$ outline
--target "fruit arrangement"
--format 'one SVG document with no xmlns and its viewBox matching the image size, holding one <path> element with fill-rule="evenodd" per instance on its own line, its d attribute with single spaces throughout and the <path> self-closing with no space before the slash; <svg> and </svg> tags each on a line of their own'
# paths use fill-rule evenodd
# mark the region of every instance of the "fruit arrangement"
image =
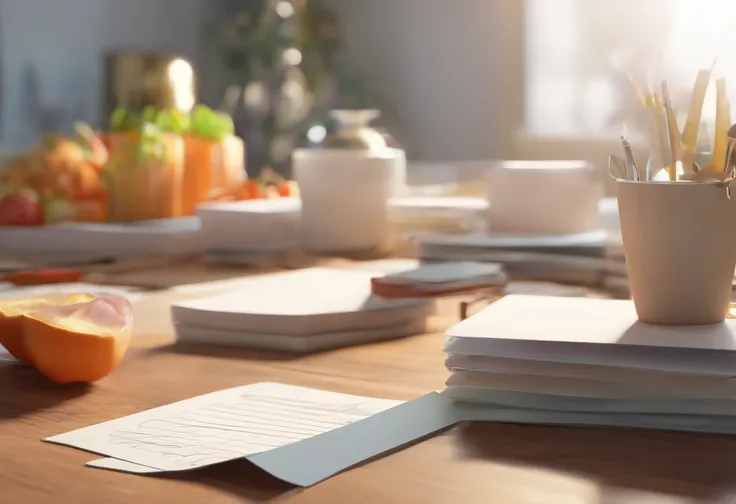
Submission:
<svg viewBox="0 0 736 504">
<path fill-rule="evenodd" d="M 257 179 L 251 179 L 244 182 L 233 195 L 229 196 L 231 200 L 272 199 L 286 197 L 295 197 L 299 196 L 299 189 L 295 181 L 285 179 L 269 168 L 265 168 Z"/>
<path fill-rule="evenodd" d="M 149 106 L 139 115 L 120 108 L 113 113 L 110 123 L 111 136 L 137 130 L 143 125 L 147 125 L 162 135 L 175 135 L 183 140 L 183 162 L 181 178 L 180 205 L 176 213 L 182 216 L 193 215 L 198 204 L 210 201 L 231 201 L 237 199 L 249 199 L 276 195 L 280 192 L 272 189 L 273 183 L 266 184 L 261 180 L 247 180 L 244 163 L 245 152 L 242 140 L 234 136 L 234 126 L 229 116 L 198 104 L 189 115 L 175 110 L 157 110 Z M 282 188 L 281 193 L 287 192 Z"/>
<path fill-rule="evenodd" d="M 247 180 L 244 163 L 245 155 L 243 141 L 235 136 L 232 119 L 226 114 L 198 105 L 188 114 L 173 110 L 159 110 L 149 107 L 138 115 L 120 107 L 111 114 L 108 131 L 96 135 L 86 124 L 77 124 L 72 137 L 47 136 L 36 146 L 0 169 L 0 226 L 39 226 L 67 221 L 88 222 L 125 222 L 193 215 L 198 204 L 210 201 L 229 201 L 298 196 L 298 189 L 293 181 L 286 180 L 267 167 L 257 179 Z"/>
<path fill-rule="evenodd" d="M 205 189 L 199 188 L 188 188 L 188 178 L 195 179 L 199 182 L 205 177 L 191 173 L 198 171 L 206 174 L 213 173 L 211 169 L 201 170 L 205 166 L 210 167 L 212 163 L 228 163 L 228 140 L 233 138 L 234 126 L 231 117 L 198 104 L 190 114 L 184 114 L 176 110 L 157 110 L 151 107 L 146 108 L 140 116 L 131 113 L 123 108 L 118 108 L 111 117 L 110 130 L 114 132 L 140 128 L 141 124 L 151 124 L 164 133 L 182 135 L 185 141 L 186 159 L 184 178 L 184 192 L 190 189 L 198 193 L 196 203 L 211 200 L 241 200 L 298 196 L 298 191 L 295 182 L 286 180 L 270 168 L 265 168 L 257 179 L 245 180 L 244 165 L 236 162 L 219 170 L 218 180 L 208 180 L 210 186 Z M 231 156 L 242 160 L 243 153 L 241 148 L 238 156 Z"/>
<path fill-rule="evenodd" d="M 51 135 L 44 137 L 36 147 L 9 162 L 0 173 L 0 226 L 34 226 L 68 220 L 91 221 L 100 222 L 106 220 L 105 190 L 101 178 L 101 172 L 108 159 L 107 150 L 101 140 L 85 124 L 78 124 L 76 136 L 68 138 Z"/>
<path fill-rule="evenodd" d="M 78 293 L 0 300 L 0 342 L 12 356 L 34 368 L 55 383 L 91 383 L 106 377 L 116 368 L 124 356 L 129 344 L 132 328 L 132 309 L 128 300 L 121 297 L 98 297 L 88 294 Z"/>
</svg>

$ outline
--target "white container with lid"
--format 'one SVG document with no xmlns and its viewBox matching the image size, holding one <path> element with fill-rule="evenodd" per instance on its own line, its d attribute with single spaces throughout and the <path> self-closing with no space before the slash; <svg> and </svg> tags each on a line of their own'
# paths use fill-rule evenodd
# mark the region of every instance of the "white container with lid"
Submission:
<svg viewBox="0 0 736 504">
<path fill-rule="evenodd" d="M 513 234 L 575 234 L 600 229 L 598 203 L 602 196 L 602 185 L 592 164 L 585 161 L 499 161 L 492 164 L 485 173 L 486 197 L 489 203 L 488 216 L 488 231 L 492 233 Z"/>
<path fill-rule="evenodd" d="M 387 201 L 397 188 L 397 167 L 403 168 L 405 160 L 403 151 L 387 145 L 386 137 L 369 126 L 370 121 L 378 116 L 378 111 L 369 110 L 333 111 L 332 115 L 340 124 L 340 128 L 326 139 L 321 148 L 309 149 L 297 149 L 293 154 L 293 176 L 299 186 L 302 203 L 302 245 L 306 250 L 324 252 L 351 252 L 372 250 L 382 246 L 388 234 L 388 218 Z"/>
</svg>

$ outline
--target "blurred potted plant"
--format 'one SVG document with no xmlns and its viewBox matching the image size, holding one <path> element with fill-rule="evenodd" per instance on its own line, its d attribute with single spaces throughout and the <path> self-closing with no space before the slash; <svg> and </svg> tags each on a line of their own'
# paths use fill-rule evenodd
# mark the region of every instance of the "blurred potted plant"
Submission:
<svg viewBox="0 0 736 504">
<path fill-rule="evenodd" d="M 252 176 L 258 176 L 264 168 L 273 169 L 288 178 L 291 171 L 291 153 L 299 145 L 319 142 L 323 132 L 333 126 L 327 112 L 335 108 L 384 108 L 368 97 L 364 87 L 340 68 L 339 61 L 342 39 L 338 19 L 333 10 L 320 0 L 242 0 L 232 3 L 233 9 L 227 13 L 227 20 L 211 28 L 213 56 L 221 62 L 219 70 L 223 80 L 223 107 L 234 119 L 237 133 L 245 140 L 248 150 L 248 168 Z"/>
</svg>

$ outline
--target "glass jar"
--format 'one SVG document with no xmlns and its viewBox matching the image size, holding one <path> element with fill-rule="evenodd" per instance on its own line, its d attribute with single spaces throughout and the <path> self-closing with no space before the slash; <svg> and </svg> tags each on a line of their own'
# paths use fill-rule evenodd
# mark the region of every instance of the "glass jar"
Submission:
<svg viewBox="0 0 736 504">
<path fill-rule="evenodd" d="M 111 133 L 108 138 L 111 153 L 103 174 L 108 194 L 108 219 L 112 222 L 124 222 L 177 217 L 181 215 L 181 199 L 184 162 L 184 142 L 180 135 L 164 134 L 144 127 L 141 132 Z"/>
</svg>

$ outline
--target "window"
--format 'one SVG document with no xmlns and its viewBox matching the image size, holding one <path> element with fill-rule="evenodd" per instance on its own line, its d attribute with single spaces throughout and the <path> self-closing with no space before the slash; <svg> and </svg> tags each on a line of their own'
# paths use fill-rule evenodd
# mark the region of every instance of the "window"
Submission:
<svg viewBox="0 0 736 504">
<path fill-rule="evenodd" d="M 525 100 L 524 129 L 527 134 L 539 137 L 583 138 L 619 136 L 624 121 L 631 118 L 639 107 L 628 76 L 634 77 L 641 85 L 659 86 L 662 79 L 667 78 L 675 108 L 683 113 L 687 110 L 691 88 L 698 70 L 710 67 L 717 55 L 714 77 L 725 77 L 732 107 L 736 105 L 736 0 L 527 0 L 525 14 Z M 706 99 L 702 117 L 712 119 L 715 115 L 715 91 L 711 88 Z"/>
</svg>

